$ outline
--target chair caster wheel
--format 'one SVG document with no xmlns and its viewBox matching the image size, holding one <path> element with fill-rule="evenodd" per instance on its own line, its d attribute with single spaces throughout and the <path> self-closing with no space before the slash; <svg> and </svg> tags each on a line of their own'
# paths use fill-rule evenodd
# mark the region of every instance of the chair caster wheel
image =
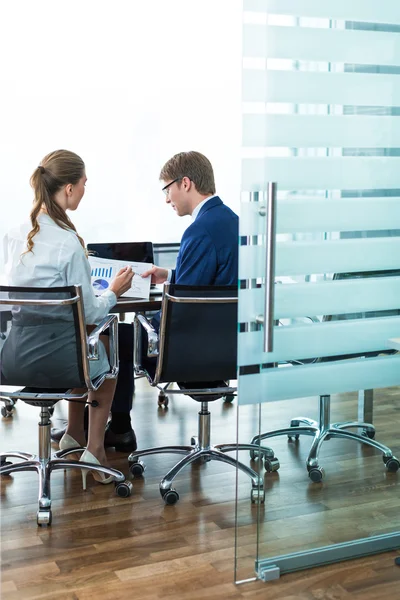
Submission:
<svg viewBox="0 0 400 600">
<path fill-rule="evenodd" d="M 0 468 L 3 467 L 9 466 L 13 464 L 11 461 L 7 461 L 6 459 L 1 459 L 0 462 Z"/>
<path fill-rule="evenodd" d="M 251 500 L 252 504 L 264 504 L 265 500 L 265 491 L 263 488 L 253 487 L 251 491 Z"/>
<path fill-rule="evenodd" d="M 264 467 L 267 472 L 273 472 L 278 471 L 280 467 L 280 463 L 278 459 L 279 458 L 273 457 L 275 458 L 265 458 L 264 463 Z"/>
<path fill-rule="evenodd" d="M 177 491 L 174 489 L 170 489 L 168 490 L 160 490 L 163 499 L 165 504 L 168 505 L 173 505 L 177 503 L 179 499 L 179 495 Z"/>
<path fill-rule="evenodd" d="M 193 436 L 192 435 L 190 442 L 190 443 L 192 446 L 196 446 L 198 442 L 198 441 L 197 437 Z"/>
<path fill-rule="evenodd" d="M 223 397 L 223 401 L 226 403 L 230 404 L 234 401 L 235 395 L 233 394 L 227 394 L 227 395 Z"/>
<path fill-rule="evenodd" d="M 51 510 L 39 510 L 37 513 L 37 525 L 40 526 L 51 526 L 52 520 L 52 514 Z"/>
<path fill-rule="evenodd" d="M 125 481 L 116 484 L 115 489 L 116 493 L 118 497 L 126 498 L 130 496 L 131 496 L 132 491 L 133 487 L 131 482 L 129 481 Z"/>
<path fill-rule="evenodd" d="M 251 460 L 255 460 L 259 459 L 259 458 L 261 454 L 258 450 L 250 450 L 250 452 L 249 452 Z M 253 441 L 252 443 L 254 443 Z M 258 447 L 258 444 L 257 445 Z"/>
<path fill-rule="evenodd" d="M 387 471 L 392 472 L 396 472 L 399 470 L 400 466 L 400 461 L 395 457 L 394 456 L 390 457 L 386 457 L 384 456 L 383 458 Z"/>
<path fill-rule="evenodd" d="M 299 439 L 300 435 L 295 433 L 292 435 L 288 434 L 288 441 L 292 441 L 293 437 L 297 442 Z M 296 420 L 292 420 L 290 424 L 290 427 L 299 427 L 300 425 L 300 421 Z"/>
<path fill-rule="evenodd" d="M 318 483 L 322 481 L 325 475 L 324 469 L 320 467 L 310 467 L 308 473 L 309 477 L 313 483 Z"/>
<path fill-rule="evenodd" d="M 142 461 L 138 460 L 138 461 L 131 463 L 129 467 L 130 473 L 135 477 L 142 477 L 144 472 L 146 468 L 146 466 Z"/>
<path fill-rule="evenodd" d="M 370 439 L 375 439 L 375 430 L 373 429 L 363 429 L 361 433 L 361 435 L 369 438 Z"/>
<path fill-rule="evenodd" d="M 169 399 L 167 395 L 160 393 L 158 397 L 158 406 L 161 407 L 167 408 L 169 403 Z"/>
<path fill-rule="evenodd" d="M 14 410 L 13 407 L 9 407 L 3 406 L 1 409 L 1 414 L 3 418 L 11 418 L 13 415 Z"/>
</svg>

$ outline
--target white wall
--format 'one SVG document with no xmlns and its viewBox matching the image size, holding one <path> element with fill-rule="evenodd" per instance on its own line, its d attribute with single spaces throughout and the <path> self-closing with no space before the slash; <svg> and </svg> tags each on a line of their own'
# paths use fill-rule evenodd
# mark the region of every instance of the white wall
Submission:
<svg viewBox="0 0 400 600">
<path fill-rule="evenodd" d="M 165 203 L 158 180 L 160 168 L 176 152 L 193 149 L 207 154 L 214 166 L 218 192 L 233 210 L 239 211 L 241 124 L 240 86 L 241 68 L 241 0 L 54 0 L 13 0 L 0 5 L 0 200 L 1 204 L 0 239 L 10 227 L 28 218 L 32 200 L 29 177 L 43 156 L 56 148 L 67 148 L 80 154 L 86 163 L 88 179 L 86 194 L 78 212 L 70 215 L 86 242 L 143 240 L 178 241 L 189 222 L 187 217 L 180 220 Z"/>
</svg>

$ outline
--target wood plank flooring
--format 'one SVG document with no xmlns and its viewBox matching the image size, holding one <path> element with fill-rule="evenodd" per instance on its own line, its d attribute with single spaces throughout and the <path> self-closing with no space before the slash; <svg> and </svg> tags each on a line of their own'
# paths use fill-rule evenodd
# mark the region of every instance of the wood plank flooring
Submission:
<svg viewBox="0 0 400 600">
<path fill-rule="evenodd" d="M 52 480 L 53 525 L 49 528 L 36 528 L 37 480 L 35 473 L 19 473 L 1 480 L 1 528 L 2 578 L 1 599 L 6 600 L 121 600 L 135 598 L 142 600 L 253 599 L 280 600 L 400 600 L 400 568 L 394 565 L 394 558 L 400 552 L 392 552 L 282 576 L 280 580 L 266 584 L 258 581 L 235 585 L 233 575 L 235 556 L 235 470 L 225 464 L 212 462 L 191 467 L 175 479 L 180 501 L 174 506 L 166 507 L 159 496 L 158 480 L 179 457 L 169 455 L 146 457 L 147 469 L 143 480 L 134 480 L 133 494 L 128 500 L 116 497 L 111 486 L 101 486 L 88 477 L 88 490 L 83 493 L 79 473 L 54 472 Z M 321 463 L 327 472 L 324 484 L 310 484 L 304 466 L 311 438 L 304 438 L 290 445 L 284 437 L 268 440 L 282 464 L 279 472 L 265 475 L 266 503 L 261 512 L 259 555 L 265 557 L 400 529 L 400 474 L 387 474 L 379 453 L 346 441 L 330 440 L 321 451 Z M 197 403 L 182 397 L 171 397 L 168 410 L 158 409 L 156 393 L 143 379 L 137 385 L 132 414 L 140 448 L 168 444 L 186 444 L 197 431 Z M 251 505 L 249 480 L 241 473 L 238 479 L 238 502 L 237 577 L 243 579 L 254 576 L 254 561 L 257 551 L 257 507 Z M 36 451 L 38 410 L 18 402 L 14 417 L 0 421 L 1 449 Z M 393 388 L 376 392 L 374 408 L 379 442 L 388 443 L 399 456 L 400 389 Z M 282 427 L 299 412 L 315 418 L 318 400 L 311 398 L 300 402 L 282 402 L 262 406 L 262 430 Z M 236 442 L 236 405 L 226 405 L 219 401 L 212 404 L 212 442 Z M 241 406 L 239 414 L 239 438 L 247 442 L 258 430 L 258 408 Z M 356 416 L 356 394 L 347 394 L 332 398 L 332 420 L 347 420 Z M 109 451 L 110 464 L 127 472 L 126 455 Z M 58 403 L 53 422 L 66 415 L 66 403 Z M 248 464 L 248 457 L 243 452 L 242 461 Z"/>
</svg>

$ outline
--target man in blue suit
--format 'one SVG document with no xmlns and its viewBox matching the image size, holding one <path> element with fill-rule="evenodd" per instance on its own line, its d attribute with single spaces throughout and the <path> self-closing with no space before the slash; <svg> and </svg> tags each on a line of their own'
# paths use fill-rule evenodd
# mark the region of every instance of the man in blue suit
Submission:
<svg viewBox="0 0 400 600">
<path fill-rule="evenodd" d="M 172 157 L 161 170 L 160 179 L 164 184 L 163 190 L 167 201 L 179 216 L 191 215 L 192 222 L 183 234 L 175 270 L 170 271 L 156 266 L 144 273 L 142 277 L 152 276 L 152 283 L 163 283 L 167 281 L 185 285 L 236 285 L 238 278 L 238 238 L 239 232 L 238 217 L 231 209 L 224 205 L 222 201 L 215 193 L 215 182 L 211 163 L 205 156 L 197 152 L 183 152 Z M 156 325 L 160 317 L 153 319 Z"/>
<path fill-rule="evenodd" d="M 179 216 L 191 215 L 192 222 L 183 234 L 175 270 L 168 270 L 155 266 L 142 274 L 142 278 L 151 275 L 151 283 L 163 283 L 167 281 L 183 285 L 236 285 L 238 281 L 238 254 L 239 218 L 231 209 L 224 205 L 222 201 L 216 194 L 213 170 L 210 162 L 201 152 L 181 152 L 173 157 L 161 169 L 160 178 L 164 185 L 162 189 L 165 194 L 167 204 L 170 204 Z M 197 382 L 177 382 L 182 389 L 186 388 L 204 387 Z M 205 387 L 224 387 L 225 381 L 203 383 Z M 161 311 L 152 320 L 153 325 L 158 331 L 160 322 Z M 156 361 L 143 356 L 146 367 L 152 370 L 151 362 Z"/>
</svg>

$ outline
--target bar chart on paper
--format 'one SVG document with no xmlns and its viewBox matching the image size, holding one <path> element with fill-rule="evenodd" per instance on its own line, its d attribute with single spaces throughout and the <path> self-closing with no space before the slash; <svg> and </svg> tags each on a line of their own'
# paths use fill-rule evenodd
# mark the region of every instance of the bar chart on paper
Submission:
<svg viewBox="0 0 400 600">
<path fill-rule="evenodd" d="M 102 277 L 111 278 L 112 276 L 112 271 L 113 271 L 112 267 L 106 268 L 96 267 L 98 268 L 92 268 L 91 271 L 91 277 Z"/>
</svg>

